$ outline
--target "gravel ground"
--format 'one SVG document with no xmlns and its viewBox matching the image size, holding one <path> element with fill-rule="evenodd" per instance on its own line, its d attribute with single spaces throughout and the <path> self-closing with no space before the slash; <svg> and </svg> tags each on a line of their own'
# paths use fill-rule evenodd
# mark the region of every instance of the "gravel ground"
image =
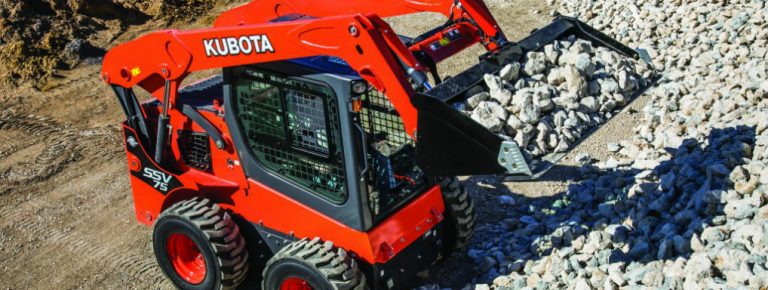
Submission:
<svg viewBox="0 0 768 290">
<path fill-rule="evenodd" d="M 734 1 L 713 3 L 709 1 L 611 1 L 581 2 L 569 1 L 560 3 L 560 12 L 580 18 L 631 46 L 645 49 L 664 78 L 644 98 L 649 99 L 636 122 L 624 128 L 632 134 L 621 140 L 600 145 L 601 155 L 577 154 L 576 159 L 582 163 L 565 170 L 572 173 L 574 182 L 562 191 L 547 197 L 533 198 L 508 191 L 495 178 L 477 177 L 468 179 L 468 185 L 477 184 L 500 196 L 496 201 L 501 217 L 480 225 L 476 239 L 468 252 L 478 274 L 474 281 L 482 284 L 465 287 L 477 289 L 759 289 L 768 286 L 766 250 L 768 246 L 768 148 L 768 89 L 766 55 L 768 9 L 764 1 Z M 464 285 L 447 285 L 458 289 Z"/>
</svg>

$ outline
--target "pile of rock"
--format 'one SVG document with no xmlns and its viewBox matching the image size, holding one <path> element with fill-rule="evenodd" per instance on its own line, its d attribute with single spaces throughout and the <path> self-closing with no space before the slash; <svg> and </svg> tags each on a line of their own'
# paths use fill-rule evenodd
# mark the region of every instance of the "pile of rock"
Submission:
<svg viewBox="0 0 768 290">
<path fill-rule="evenodd" d="M 659 86 L 649 91 L 651 99 L 644 111 L 646 121 L 636 127 L 636 137 L 608 145 L 608 151 L 616 153 L 608 159 L 580 168 L 581 180 L 559 195 L 551 198 L 524 201 L 520 199 L 508 206 L 508 218 L 497 224 L 481 225 L 469 253 L 483 274 L 480 281 L 491 281 L 493 289 L 638 289 L 645 288 L 680 289 L 761 289 L 768 286 L 768 116 L 768 7 L 765 1 L 604 1 L 563 1 L 562 12 L 578 17 L 633 47 L 645 48 L 664 75 Z"/>
<path fill-rule="evenodd" d="M 514 140 L 529 153 L 528 158 L 567 151 L 575 142 L 591 129 L 607 120 L 622 107 L 641 89 L 647 86 L 654 72 L 649 65 L 603 47 L 595 46 L 589 41 L 571 36 L 545 46 L 539 51 L 528 52 L 522 64 L 517 62 L 506 65 L 498 75 L 484 75 L 488 91 L 469 97 L 460 108 L 466 114 L 493 132 Z"/>
<path fill-rule="evenodd" d="M 585 167 L 585 179 L 559 196 L 521 204 L 508 210 L 514 214 L 483 233 L 489 235 L 484 245 L 479 245 L 468 252 L 497 287 L 551 289 L 565 289 L 570 287 L 611 289 L 632 286 L 661 287 L 667 289 L 689 289 L 716 288 L 717 284 L 760 286 L 768 276 L 768 222 L 768 207 L 765 202 L 766 186 L 760 184 L 748 168 L 759 166 L 745 157 L 754 154 L 749 145 L 755 143 L 755 130 L 749 126 L 713 130 L 705 142 L 688 139 L 669 156 L 664 156 L 661 160 L 629 162 L 615 170 L 601 170 L 595 167 Z M 765 167 L 751 169 L 763 171 Z"/>
</svg>

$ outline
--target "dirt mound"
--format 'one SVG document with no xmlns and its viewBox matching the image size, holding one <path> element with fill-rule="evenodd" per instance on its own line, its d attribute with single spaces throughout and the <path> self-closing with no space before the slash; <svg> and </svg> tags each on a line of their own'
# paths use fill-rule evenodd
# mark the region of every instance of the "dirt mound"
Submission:
<svg viewBox="0 0 768 290">
<path fill-rule="evenodd" d="M 212 0 L 164 0 L 159 7 L 159 12 L 158 16 L 164 19 L 172 21 L 183 20 L 193 16 L 203 15 L 213 10 L 214 6 L 216 5 L 216 1 Z"/>
<path fill-rule="evenodd" d="M 57 70 L 73 68 L 85 59 L 97 60 L 105 52 L 104 48 L 130 25 L 141 24 L 153 19 L 172 21 L 188 20 L 212 10 L 216 3 L 212 0 L 31 0 L 24 1 L 9 0 L 0 0 L 0 80 L 18 85 L 27 82 L 33 83 L 36 87 L 40 87 L 56 74 Z"/>
</svg>

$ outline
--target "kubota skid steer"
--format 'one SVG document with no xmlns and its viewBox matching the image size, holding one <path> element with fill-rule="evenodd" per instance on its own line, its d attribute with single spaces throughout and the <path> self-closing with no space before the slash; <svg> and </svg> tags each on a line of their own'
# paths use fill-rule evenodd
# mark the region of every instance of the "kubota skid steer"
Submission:
<svg viewBox="0 0 768 290">
<path fill-rule="evenodd" d="M 416 273 L 467 244 L 474 229 L 474 211 L 471 199 L 454 175 L 500 174 L 527 178 L 542 173 L 547 167 L 529 168 L 515 142 L 505 141 L 451 107 L 450 103 L 465 99 L 470 88 L 481 86 L 484 73 L 497 73 L 504 64 L 522 58 L 523 54 L 572 33 L 635 58 L 638 54 L 575 19 L 561 17 L 518 43 L 508 41 L 485 5 L 479 0 L 322 1 L 318 0 L 257 0 L 222 14 L 212 29 L 156 32 L 112 49 L 104 59 L 102 79 L 112 86 L 128 119 L 123 125 L 136 217 L 141 223 L 154 226 L 153 243 L 159 266 L 176 287 L 183 289 L 235 289 L 246 280 L 265 289 L 405 289 L 413 285 Z M 447 23 L 415 38 L 400 37 L 380 18 L 419 12 L 440 12 L 448 18 Z M 490 52 L 477 65 L 443 82 L 434 65 L 478 42 Z M 179 84 L 192 72 L 222 67 L 223 74 L 183 88 Z M 140 103 L 133 89 L 138 85 L 156 98 Z M 426 74 L 432 75 L 434 89 Z"/>
</svg>

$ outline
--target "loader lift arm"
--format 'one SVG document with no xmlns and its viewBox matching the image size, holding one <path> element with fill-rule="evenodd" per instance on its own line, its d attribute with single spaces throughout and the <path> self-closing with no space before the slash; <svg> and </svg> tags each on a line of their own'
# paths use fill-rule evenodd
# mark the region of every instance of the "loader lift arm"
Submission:
<svg viewBox="0 0 768 290">
<path fill-rule="evenodd" d="M 290 0 L 263 0 L 251 2 L 223 13 L 215 22 L 215 27 L 231 26 L 264 23 L 276 18 L 292 14 L 301 14 L 316 17 L 326 17 L 344 14 L 366 14 L 373 13 L 383 18 L 423 12 L 434 12 L 442 14 L 448 18 L 448 23 L 463 21 L 471 22 L 478 30 L 483 44 L 490 50 L 494 50 L 507 41 L 497 22 L 485 4 L 479 0 L 393 0 L 373 2 L 361 1 Z"/>
<path fill-rule="evenodd" d="M 110 50 L 104 60 L 102 76 L 107 83 L 124 88 L 131 88 L 137 85 L 148 91 L 159 100 L 163 100 L 166 84 L 170 87 L 169 106 L 173 111 L 180 83 L 192 72 L 209 69 L 293 59 L 318 55 L 335 56 L 344 60 L 367 81 L 387 96 L 402 118 L 407 133 L 413 136 L 417 129 L 417 111 L 410 100 L 415 94 L 409 81 L 409 76 L 420 84 L 427 82 L 422 72 L 430 69 L 414 57 L 414 53 L 425 48 L 423 43 L 416 44 L 409 48 L 400 40 L 391 27 L 376 14 L 355 14 L 351 15 L 273 23 L 249 23 L 264 20 L 256 16 L 236 26 L 222 26 L 210 29 L 183 31 L 171 30 L 156 32 Z M 482 40 L 478 29 L 463 20 L 448 28 L 461 36 L 445 46 L 424 53 L 433 56 L 432 61 L 438 62 Z M 383 6 L 384 15 L 396 15 L 410 12 L 387 4 Z M 424 43 L 445 37 L 442 31 L 436 31 L 433 36 L 424 38 Z M 320 15 L 331 14 L 330 10 L 320 10 L 318 1 L 305 1 L 313 3 Z M 250 8 L 265 1 L 255 1 L 234 10 Z M 269 44 L 269 50 L 257 51 L 256 46 Z M 452 1 L 435 1 L 443 6 L 454 5 Z M 351 5 L 348 10 L 363 11 L 359 6 Z M 480 3 L 480 8 L 474 8 L 487 12 L 487 8 Z M 140 51 L 152 51 L 155 53 L 139 55 Z M 238 47 L 236 55 L 229 47 Z M 230 19 L 234 16 L 225 15 L 220 19 Z M 425 6 L 437 10 L 442 6 Z M 491 16 L 486 22 L 496 23 Z M 249 53 L 243 53 L 240 48 L 247 48 Z"/>
</svg>

